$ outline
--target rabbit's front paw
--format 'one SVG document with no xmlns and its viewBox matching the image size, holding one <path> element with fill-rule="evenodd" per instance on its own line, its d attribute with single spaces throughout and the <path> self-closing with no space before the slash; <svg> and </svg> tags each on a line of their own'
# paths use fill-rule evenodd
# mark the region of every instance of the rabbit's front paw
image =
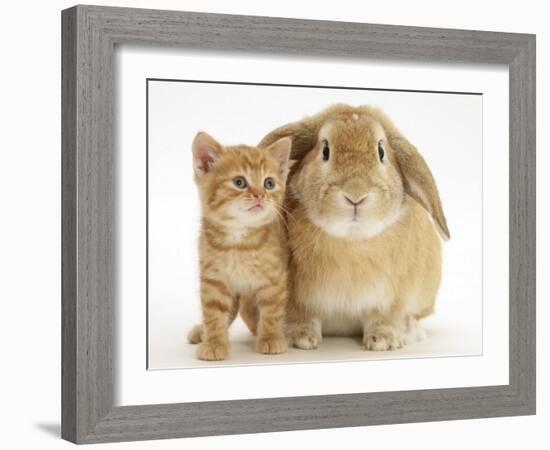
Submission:
<svg viewBox="0 0 550 450">
<path fill-rule="evenodd" d="M 294 330 L 292 334 L 292 343 L 294 347 L 305 350 L 316 349 L 319 345 L 321 343 L 322 339 L 320 332 L 313 326 L 309 325 L 303 325 Z"/>
<path fill-rule="evenodd" d="M 404 340 L 402 334 L 398 330 L 388 326 L 383 327 L 378 327 L 369 332 L 364 336 L 363 341 L 366 350 L 377 351 L 381 351 L 396 350 L 404 346 Z"/>
</svg>

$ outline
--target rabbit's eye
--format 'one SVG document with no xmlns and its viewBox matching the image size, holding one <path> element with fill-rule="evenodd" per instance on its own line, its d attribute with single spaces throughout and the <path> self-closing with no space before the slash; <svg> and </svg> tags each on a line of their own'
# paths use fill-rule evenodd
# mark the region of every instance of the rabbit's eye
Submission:
<svg viewBox="0 0 550 450">
<path fill-rule="evenodd" d="M 379 141 L 378 146 L 378 153 L 380 161 L 383 162 L 385 154 L 384 147 L 382 141 Z"/>
<path fill-rule="evenodd" d="M 328 141 L 324 140 L 323 141 L 323 159 L 324 161 L 328 161 L 330 156 L 330 147 L 329 149 Z"/>
</svg>

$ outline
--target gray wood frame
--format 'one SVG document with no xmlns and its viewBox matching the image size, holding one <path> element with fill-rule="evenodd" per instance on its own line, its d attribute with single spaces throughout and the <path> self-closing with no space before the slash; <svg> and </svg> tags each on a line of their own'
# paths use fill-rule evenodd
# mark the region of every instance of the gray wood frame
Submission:
<svg viewBox="0 0 550 450">
<path fill-rule="evenodd" d="M 260 432 L 535 414 L 535 41 L 534 35 L 349 23 L 87 6 L 77 6 L 62 11 L 62 438 L 78 443 L 86 443 Z M 500 386 L 232 401 L 114 407 L 112 358 L 114 297 L 113 230 L 113 51 L 117 43 L 135 43 L 196 49 L 362 58 L 370 57 L 426 61 L 504 64 L 508 66 L 510 86 L 510 190 L 510 275 L 509 282 L 510 340 L 509 345 L 510 383 Z"/>
</svg>

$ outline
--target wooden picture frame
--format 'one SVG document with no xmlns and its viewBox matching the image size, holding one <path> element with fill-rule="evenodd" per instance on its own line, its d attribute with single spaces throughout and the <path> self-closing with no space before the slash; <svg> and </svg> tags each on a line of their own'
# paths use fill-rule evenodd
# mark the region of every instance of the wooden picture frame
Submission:
<svg viewBox="0 0 550 450">
<path fill-rule="evenodd" d="M 76 6 L 62 12 L 62 416 L 62 438 L 77 443 L 86 443 L 247 433 L 535 414 L 535 35 L 273 18 L 88 6 Z M 509 71 L 509 295 L 509 385 L 496 386 L 226 401 L 114 407 L 113 397 L 113 316 L 114 312 L 113 213 L 113 151 L 113 55 L 116 43 L 148 44 L 193 49 L 253 51 L 269 54 L 303 54 L 327 57 L 382 58 L 424 61 L 505 64 Z"/>
</svg>

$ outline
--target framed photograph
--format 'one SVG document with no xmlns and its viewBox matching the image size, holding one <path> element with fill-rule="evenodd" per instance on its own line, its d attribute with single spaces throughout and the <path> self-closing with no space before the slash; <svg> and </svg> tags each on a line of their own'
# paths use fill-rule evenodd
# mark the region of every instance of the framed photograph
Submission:
<svg viewBox="0 0 550 450">
<path fill-rule="evenodd" d="M 76 444 L 535 414 L 535 39 L 534 35 L 88 6 L 76 6 L 62 12 L 62 202 L 63 206 L 62 373 L 62 437 Z"/>
</svg>

